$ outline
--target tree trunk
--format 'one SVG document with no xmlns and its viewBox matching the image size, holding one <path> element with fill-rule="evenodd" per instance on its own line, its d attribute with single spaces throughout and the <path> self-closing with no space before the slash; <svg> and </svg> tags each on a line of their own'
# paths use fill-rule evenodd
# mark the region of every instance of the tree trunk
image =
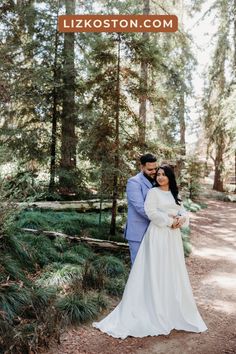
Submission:
<svg viewBox="0 0 236 354">
<path fill-rule="evenodd" d="M 185 117 L 185 107 L 184 94 L 184 90 L 183 87 L 180 94 L 179 107 L 179 115 L 180 133 L 180 137 L 181 151 L 181 155 L 184 156 L 186 155 L 186 147 L 185 134 L 186 130 Z"/>
<path fill-rule="evenodd" d="M 75 67 L 74 62 L 75 58 L 74 47 L 74 41 L 75 33 L 64 33 L 64 56 L 63 79 L 64 88 L 63 93 L 63 104 L 61 122 L 62 122 L 61 131 L 61 152 L 60 175 L 60 189 L 62 194 L 74 193 L 76 190 L 76 178 L 75 174 L 76 168 L 76 144 L 77 142 L 75 130 L 76 122 L 75 95 Z M 75 14 L 75 0 L 71 0 L 69 1 L 65 1 L 66 10 L 66 14 Z"/>
<path fill-rule="evenodd" d="M 234 0 L 234 81 L 236 81 L 236 0 Z M 234 156 L 234 160 L 235 166 L 234 173 L 235 189 L 235 194 L 236 192 L 236 151 L 235 149 Z"/>
<path fill-rule="evenodd" d="M 233 36 L 234 40 L 234 76 L 236 79 L 236 0 L 234 0 L 234 38 Z"/>
<path fill-rule="evenodd" d="M 54 85 L 52 95 L 53 102 L 52 103 L 52 118 L 51 139 L 51 143 L 50 164 L 50 172 L 49 193 L 53 193 L 55 189 L 55 185 L 56 163 L 56 147 L 57 129 L 58 111 L 57 113 L 58 95 L 57 85 L 58 81 L 58 71 L 57 67 L 58 63 L 57 64 L 58 54 L 58 31 L 56 28 L 55 37 L 55 50 L 54 54 L 53 73 L 53 81 Z"/>
<path fill-rule="evenodd" d="M 148 65 L 147 60 L 143 58 L 141 62 L 141 80 L 140 85 L 141 93 L 139 101 L 140 104 L 139 109 L 139 117 L 140 121 L 139 132 L 139 145 L 143 153 L 145 151 L 146 143 L 146 125 L 147 105 L 147 101 L 148 79 Z M 144 0 L 143 14 L 147 16 L 150 12 L 150 0 Z M 149 33 L 147 32 L 142 33 L 143 40 L 145 43 L 149 41 Z"/>
<path fill-rule="evenodd" d="M 113 198 L 111 215 L 110 234 L 111 235 L 115 235 L 116 229 L 116 225 L 117 205 L 118 192 L 119 168 L 119 158 L 120 150 L 119 152 L 120 144 L 119 131 L 119 127 L 120 121 L 119 123 L 120 109 L 119 105 L 120 103 L 120 44 L 121 40 L 120 38 L 120 34 L 118 34 L 118 43 L 117 64 L 117 81 L 116 88 L 117 94 L 115 123 L 115 148 L 114 167 L 113 188 Z"/>
<path fill-rule="evenodd" d="M 185 73 L 185 62 L 186 64 L 184 52 L 182 49 L 182 60 L 181 58 L 182 64 L 181 63 L 182 72 L 180 85 L 179 96 L 179 123 L 180 133 L 181 157 L 177 164 L 178 164 L 179 174 L 180 174 L 184 166 L 184 158 L 186 155 L 186 143 L 185 136 L 186 132 L 185 113 L 185 94 L 184 81 L 183 81 L 186 76 Z M 179 10 L 179 19 L 182 32 L 184 30 L 183 17 L 184 13 L 183 6 L 183 2 L 182 0 L 178 2 Z"/>
<path fill-rule="evenodd" d="M 106 249 L 110 251 L 116 251 L 120 252 L 121 251 L 128 252 L 129 248 L 127 243 L 117 242 L 115 241 L 96 239 L 84 236 L 73 236 L 53 231 L 40 230 L 25 228 L 20 229 L 24 232 L 31 233 L 40 237 L 40 235 L 44 235 L 51 239 L 59 238 L 66 239 L 74 243 L 78 242 L 79 243 L 85 243 L 94 248 L 99 250 L 102 249 Z"/>
<path fill-rule="evenodd" d="M 176 174 L 177 178 L 181 175 L 181 171 L 183 170 L 184 166 L 184 158 L 186 155 L 186 147 L 185 134 L 186 130 L 185 117 L 185 108 L 184 93 L 183 88 L 180 93 L 179 104 L 179 120 L 180 134 L 181 156 L 177 162 L 176 170 Z"/>
<path fill-rule="evenodd" d="M 224 148 L 223 143 L 223 139 L 221 139 L 221 140 L 217 145 L 216 150 L 215 165 L 215 169 L 214 180 L 213 189 L 218 191 L 223 192 L 224 190 L 224 188 L 222 176 L 222 169 L 224 165 L 223 156 Z"/>
</svg>

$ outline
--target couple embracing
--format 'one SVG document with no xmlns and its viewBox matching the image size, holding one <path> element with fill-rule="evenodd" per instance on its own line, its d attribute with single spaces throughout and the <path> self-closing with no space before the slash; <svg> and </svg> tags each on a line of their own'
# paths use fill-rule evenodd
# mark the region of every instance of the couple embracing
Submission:
<svg viewBox="0 0 236 354">
<path fill-rule="evenodd" d="M 139 337 L 163 335 L 168 335 L 172 329 L 194 332 L 204 332 L 207 328 L 198 311 L 192 292 L 191 286 L 186 268 L 180 228 L 188 225 L 188 214 L 184 208 L 179 197 L 175 176 L 169 165 L 162 165 L 157 168 L 156 158 L 149 153 L 140 157 L 141 172 L 129 179 L 127 184 L 128 216 L 125 234 L 129 244 L 132 266 L 121 301 L 111 313 L 99 322 L 94 322 L 93 326 L 114 337 L 123 339 L 128 336 Z"/>
</svg>

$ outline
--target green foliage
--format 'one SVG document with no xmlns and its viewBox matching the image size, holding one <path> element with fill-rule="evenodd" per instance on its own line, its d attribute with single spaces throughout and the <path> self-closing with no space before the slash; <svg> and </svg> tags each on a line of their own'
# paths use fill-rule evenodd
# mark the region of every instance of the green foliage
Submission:
<svg viewBox="0 0 236 354">
<path fill-rule="evenodd" d="M 110 213 L 105 210 L 102 214 L 101 224 L 99 226 L 99 214 L 95 212 L 78 213 L 74 211 L 61 212 L 45 211 L 30 211 L 22 211 L 22 212 L 17 219 L 17 226 L 20 228 L 30 228 L 40 230 L 44 230 L 61 232 L 70 235 L 80 235 L 84 232 L 91 237 L 103 239 L 109 239 L 109 233 Z M 121 226 L 117 236 L 112 239 L 123 242 L 123 232 Z M 118 219 L 118 227 L 123 223 L 122 218 Z M 62 242 L 61 240 L 56 242 Z"/>
<path fill-rule="evenodd" d="M 55 299 L 56 295 L 56 290 L 51 287 L 40 287 L 36 285 L 33 286 L 32 289 L 31 299 L 33 307 L 39 312 L 44 310 L 47 305 Z"/>
<path fill-rule="evenodd" d="M 45 236 L 43 235 L 34 235 L 25 233 L 20 236 L 21 240 L 25 242 L 31 247 L 31 251 L 34 255 L 35 261 L 39 266 L 43 266 L 46 265 L 51 262 L 59 261 L 61 256 L 60 255 L 56 250 L 54 247 L 53 242 Z"/>
<path fill-rule="evenodd" d="M 54 307 L 47 303 L 47 307 L 41 308 L 37 311 L 34 307 L 33 314 L 35 315 L 27 320 L 24 318 L 19 318 L 19 321 L 15 321 L 14 326 L 8 326 L 8 332 L 5 332 L 2 337 L 3 347 L 7 350 L 6 353 L 17 354 L 28 353 L 30 350 L 36 352 L 38 348 L 43 346 L 48 345 L 49 340 L 53 337 L 58 340 L 60 330 L 62 321 L 58 312 L 56 312 Z"/>
<path fill-rule="evenodd" d="M 61 287 L 64 285 L 70 285 L 72 282 L 74 278 L 79 278 L 81 281 L 82 277 L 82 268 L 78 265 L 67 264 L 59 263 L 51 263 L 50 265 L 44 268 L 44 272 L 41 275 L 36 281 L 36 284 L 45 287 Z"/>
<path fill-rule="evenodd" d="M 11 197 L 13 200 L 22 201 L 27 201 L 31 202 L 40 199 L 44 194 L 44 190 L 35 183 L 35 180 L 37 176 L 37 173 L 33 171 L 24 171 L 18 170 L 14 175 L 3 178 L 2 183 L 2 187 L 4 195 L 7 198 Z"/>
<path fill-rule="evenodd" d="M 101 256 L 93 261 L 92 263 L 97 272 L 101 271 L 102 272 L 109 277 L 113 277 L 118 276 L 125 273 L 125 268 L 123 262 L 118 259 L 118 258 L 111 256 Z"/>
<path fill-rule="evenodd" d="M 86 289 L 96 288 L 99 289 L 106 289 L 107 293 L 113 295 L 117 296 L 122 294 L 128 276 L 128 272 L 122 261 L 116 257 L 104 255 L 97 258 L 87 263 L 84 269 L 83 280 L 83 288 Z"/>
<path fill-rule="evenodd" d="M 27 211 L 21 213 L 19 220 L 17 224 L 20 228 L 31 228 L 41 230 L 54 230 L 71 235 L 75 235 L 80 233 L 81 229 L 86 226 L 89 227 L 97 226 L 97 221 L 95 217 L 94 218 L 95 214 L 91 213 L 81 214 L 74 212 L 55 212 L 49 211 L 45 212 L 37 211 Z"/>
<path fill-rule="evenodd" d="M 196 212 L 200 210 L 205 207 L 207 206 L 205 204 L 201 204 L 194 202 L 190 199 L 185 199 L 187 200 L 184 200 L 183 204 L 186 209 L 192 212 Z"/>
<path fill-rule="evenodd" d="M 81 265 L 85 263 L 86 258 L 79 254 L 74 252 L 73 250 L 69 250 L 67 251 L 62 253 L 61 257 L 61 261 L 64 263 L 77 264 L 81 264 Z"/>
<path fill-rule="evenodd" d="M 190 76 L 183 77 L 190 65 L 189 47 L 182 36 L 169 36 L 168 41 L 155 34 L 150 34 L 150 40 L 144 40 L 142 34 L 121 34 L 121 67 L 118 74 L 117 34 L 82 34 L 77 37 L 76 46 L 80 53 L 75 59 L 75 70 L 77 77 L 75 88 L 75 99 L 77 104 L 76 131 L 80 136 L 78 147 L 79 170 L 73 173 L 57 168 L 61 157 L 60 144 L 56 143 L 56 177 L 79 188 L 78 195 L 87 197 L 93 187 L 101 196 L 110 196 L 113 190 L 113 176 L 119 174 L 118 185 L 118 194 L 122 195 L 127 178 L 136 170 L 135 160 L 140 152 L 138 137 L 141 126 L 137 108 L 143 93 L 152 105 L 155 117 L 146 128 L 147 147 L 159 156 L 171 158 L 177 154 L 179 147 L 178 142 L 181 94 L 189 92 L 188 84 Z M 38 345 L 47 344 L 48 336 L 57 334 L 61 324 L 60 313 L 70 323 L 80 323 L 94 317 L 106 305 L 105 296 L 88 293 L 90 289 L 104 291 L 110 294 L 121 295 L 127 275 L 125 264 L 118 258 L 108 255 L 98 256 L 90 248 L 80 245 L 73 245 L 61 238 L 50 240 L 42 234 L 21 233 L 20 228 L 31 228 L 39 230 L 53 230 L 72 235 L 86 234 L 94 237 L 108 239 L 110 218 L 103 218 L 100 224 L 96 213 L 79 214 L 31 211 L 21 212 L 14 225 L 9 217 L 12 208 L 0 209 L 0 282 L 1 300 L 5 310 L 3 315 L 0 311 L 0 344 L 13 353 L 36 352 Z M 3 12 L 2 23 L 0 55 L 3 59 L 0 67 L 1 79 L 0 106 L 2 127 L 0 138 L 4 146 L 0 162 L 18 162 L 20 167 L 17 171 L 3 180 L 3 196 L 26 201 L 47 198 L 60 198 L 56 190 L 51 194 L 47 194 L 48 172 L 41 177 L 39 173 L 48 170 L 50 151 L 53 108 L 60 117 L 66 90 L 62 77 L 64 58 L 62 33 L 56 38 L 56 13 L 65 9 L 61 2 L 9 1 L 0 8 Z M 140 13 L 142 6 L 133 1 L 109 2 L 103 5 L 103 11 L 126 13 L 135 12 Z M 115 120 L 119 116 L 119 166 L 115 166 Z M 141 81 L 140 61 L 147 61 L 149 74 L 147 91 Z M 85 1 L 80 8 L 93 12 L 94 1 Z M 117 75 L 120 80 L 120 101 L 117 107 Z M 62 133 L 60 124 L 57 136 Z"/>
<path fill-rule="evenodd" d="M 108 304 L 108 300 L 106 295 L 102 292 L 98 292 L 100 293 L 96 294 L 96 300 L 99 307 L 99 309 L 103 310 L 104 309 L 106 308 Z"/>
<path fill-rule="evenodd" d="M 103 289 L 107 278 L 105 274 L 101 268 L 96 269 L 92 263 L 91 260 L 88 260 L 85 264 L 84 268 L 83 273 L 82 285 L 83 289 L 87 290 L 92 289 L 99 289 L 99 290 Z"/>
<path fill-rule="evenodd" d="M 202 179 L 205 175 L 204 170 L 205 172 L 205 165 L 199 160 L 195 156 L 191 156 L 191 157 L 186 158 L 184 162 L 184 165 L 180 172 L 179 183 L 180 184 L 182 193 L 187 197 L 194 200 L 195 199 L 199 196 L 201 189 L 201 181 Z"/>
<path fill-rule="evenodd" d="M 62 313 L 68 324 L 80 324 L 89 320 L 93 319 L 98 314 L 100 306 L 104 304 L 101 300 L 102 299 L 94 296 L 95 295 L 75 294 L 69 294 L 58 300 L 56 304 L 57 309 L 62 312 Z"/>
<path fill-rule="evenodd" d="M 106 287 L 105 285 L 108 294 L 116 296 L 121 296 L 123 293 L 125 287 L 126 281 L 127 279 L 123 277 L 115 277 L 110 279 L 109 279 L 106 284 Z"/>
<path fill-rule="evenodd" d="M 17 259 L 9 253 L 3 254 L 1 252 L 0 265 L 4 268 L 4 272 L 9 275 L 7 276 L 12 280 L 17 280 L 26 281 L 26 277 L 24 271 L 22 271 L 19 260 Z"/>
<path fill-rule="evenodd" d="M 204 134 L 206 139 L 208 157 L 211 157 L 214 162 L 214 178 L 213 189 L 219 191 L 224 191 L 224 180 L 227 169 L 227 165 L 230 160 L 230 155 L 233 156 L 236 144 L 235 98 L 236 56 L 235 58 L 236 38 L 234 18 L 231 15 L 232 11 L 234 14 L 236 3 L 231 1 L 215 1 L 209 11 L 212 16 L 212 9 L 214 14 L 218 18 L 216 32 L 214 35 L 214 41 L 215 45 L 213 50 L 212 61 L 208 67 L 208 79 L 205 85 L 203 106 L 204 108 L 203 121 L 205 130 Z"/>
<path fill-rule="evenodd" d="M 190 231 L 189 227 L 184 227 L 186 228 L 181 228 L 181 233 L 183 245 L 185 258 L 186 257 L 188 257 L 190 255 L 191 251 L 190 235 Z"/>
<path fill-rule="evenodd" d="M 94 255 L 94 253 L 90 247 L 80 244 L 78 245 L 73 246 L 69 249 L 71 250 L 76 254 L 84 259 L 92 258 Z"/>
<path fill-rule="evenodd" d="M 9 283 L 9 285 L 7 284 L 1 284 L 0 289 L 0 307 L 3 312 L 5 319 L 10 323 L 12 323 L 12 320 L 16 317 L 21 315 L 23 311 L 23 310 L 31 301 L 31 295 L 29 289 L 25 288 L 23 288 L 19 285 L 13 283 Z"/>
<path fill-rule="evenodd" d="M 10 354 L 21 353 L 36 350 L 38 346 L 47 344 L 51 337 L 58 337 L 62 326 L 69 323 L 81 323 L 97 316 L 100 311 L 107 306 L 107 297 L 103 294 L 121 294 L 127 272 L 123 262 L 118 258 L 108 255 L 99 256 L 94 253 L 91 248 L 81 244 L 74 244 L 64 239 L 58 238 L 51 240 L 40 234 L 32 234 L 19 231 L 19 226 L 43 227 L 48 228 L 52 215 L 55 216 L 54 227 L 61 221 L 73 220 L 77 223 L 79 214 L 73 212 L 70 220 L 69 214 L 51 213 L 49 218 L 47 213 L 33 212 L 27 212 L 15 213 L 13 218 L 6 217 L 9 211 L 5 210 L 0 223 L 0 228 L 3 236 L 0 240 L 0 309 L 0 343 L 3 349 L 8 349 Z M 96 220 L 91 214 L 87 217 L 83 215 L 85 219 L 80 221 L 85 226 L 88 219 L 91 223 L 96 226 Z M 111 281 L 115 277 L 120 279 L 112 285 Z M 3 226 L 7 219 L 7 226 Z"/>
</svg>

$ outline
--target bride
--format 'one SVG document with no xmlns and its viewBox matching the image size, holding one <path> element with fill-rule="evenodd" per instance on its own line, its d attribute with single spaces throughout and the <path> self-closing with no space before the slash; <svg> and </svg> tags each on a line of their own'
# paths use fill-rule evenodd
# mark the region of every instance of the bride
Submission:
<svg viewBox="0 0 236 354">
<path fill-rule="evenodd" d="M 188 225 L 188 216 L 180 202 L 174 173 L 169 165 L 162 165 L 157 170 L 157 186 L 149 190 L 145 202 L 145 211 L 151 222 L 145 234 L 129 276 L 121 301 L 111 313 L 99 322 L 94 322 L 93 326 L 114 337 L 123 339 L 129 336 L 138 337 L 163 335 L 168 335 L 172 329 L 194 332 L 204 332 L 207 328 L 198 311 L 193 295 L 185 263 L 180 227 Z"/>
</svg>

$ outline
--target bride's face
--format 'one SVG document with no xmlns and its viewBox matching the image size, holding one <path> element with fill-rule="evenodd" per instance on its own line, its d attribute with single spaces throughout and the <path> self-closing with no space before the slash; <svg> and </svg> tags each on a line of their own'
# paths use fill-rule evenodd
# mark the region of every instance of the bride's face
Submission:
<svg viewBox="0 0 236 354">
<path fill-rule="evenodd" d="M 165 175 L 165 171 L 163 169 L 159 169 L 157 172 L 157 175 L 156 180 L 160 186 L 169 186 L 169 180 L 167 176 Z"/>
</svg>

